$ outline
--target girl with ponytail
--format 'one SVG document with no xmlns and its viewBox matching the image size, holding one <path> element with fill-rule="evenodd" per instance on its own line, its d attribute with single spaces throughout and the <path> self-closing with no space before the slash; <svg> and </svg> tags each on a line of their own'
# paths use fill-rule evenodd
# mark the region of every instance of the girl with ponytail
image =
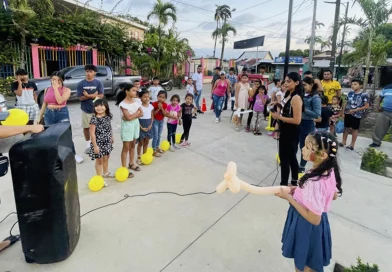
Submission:
<svg viewBox="0 0 392 272">
<path fill-rule="evenodd" d="M 298 187 L 293 187 L 291 193 L 287 193 L 282 190 L 276 195 L 287 200 L 290 204 L 287 217 L 282 236 L 282 253 L 285 258 L 294 258 L 294 263 L 297 271 L 324 271 L 323 267 L 329 265 L 332 254 L 332 244 L 331 233 L 327 214 L 330 208 L 332 200 L 336 200 L 337 196 L 342 194 L 342 183 L 339 166 L 336 158 L 338 146 L 336 139 L 330 134 L 326 132 L 313 132 L 307 136 L 302 152 L 303 158 L 308 161 L 313 163 L 313 168 L 304 174 L 304 176 L 300 179 Z"/>
<path fill-rule="evenodd" d="M 314 120 L 319 118 L 321 115 L 321 99 L 318 93 L 318 84 L 314 82 L 314 78 L 306 77 L 301 80 L 302 81 L 305 93 L 304 96 L 304 103 L 305 109 L 302 115 L 302 119 L 300 124 L 299 133 L 299 141 L 300 151 L 304 147 L 305 139 L 309 133 L 315 131 L 315 125 Z M 305 170 L 306 162 L 301 155 L 299 171 L 303 173 Z"/>
<path fill-rule="evenodd" d="M 296 186 L 298 181 L 298 175 L 299 167 L 296 155 L 299 141 L 299 127 L 304 109 L 303 96 L 303 87 L 301 77 L 298 73 L 294 72 L 286 74 L 284 86 L 286 89 L 285 97 L 282 101 L 283 108 L 281 112 L 272 112 L 271 114 L 272 118 L 278 120 L 280 130 L 279 145 L 279 153 L 281 169 L 281 180 L 280 185 L 287 186 L 289 181 L 290 169 L 291 171 L 291 185 Z"/>
</svg>

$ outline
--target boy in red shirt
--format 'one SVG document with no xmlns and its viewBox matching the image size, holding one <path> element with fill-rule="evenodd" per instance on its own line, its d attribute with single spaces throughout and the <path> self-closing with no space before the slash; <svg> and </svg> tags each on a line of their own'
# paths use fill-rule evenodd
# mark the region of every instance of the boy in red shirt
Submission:
<svg viewBox="0 0 392 272">
<path fill-rule="evenodd" d="M 152 147 L 154 150 L 153 156 L 158 157 L 159 157 L 164 153 L 162 149 L 160 149 L 160 140 L 163 128 L 164 122 L 164 117 L 175 118 L 177 117 L 172 116 L 166 111 L 167 107 L 167 105 L 165 102 L 167 98 L 167 92 L 162 90 L 160 92 L 159 90 L 157 97 L 157 101 L 152 103 L 153 108 L 154 106 L 154 111 L 153 132 L 153 136 Z"/>
</svg>

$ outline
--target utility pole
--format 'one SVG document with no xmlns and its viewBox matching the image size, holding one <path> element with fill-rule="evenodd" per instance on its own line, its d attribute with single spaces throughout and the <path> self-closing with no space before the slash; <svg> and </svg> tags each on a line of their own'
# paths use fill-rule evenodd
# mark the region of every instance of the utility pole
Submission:
<svg viewBox="0 0 392 272">
<path fill-rule="evenodd" d="M 342 58 L 344 44 L 346 31 L 346 24 L 348 13 L 349 2 L 346 2 L 345 19 L 344 25 L 343 27 L 342 38 L 340 50 L 339 59 L 338 64 L 337 71 L 336 75 L 338 81 L 339 79 L 340 69 Z"/>
<path fill-rule="evenodd" d="M 317 1 L 318 0 L 313 0 L 314 4 L 313 11 L 312 28 L 311 33 L 311 39 L 309 53 L 309 59 L 308 63 L 309 65 L 309 70 L 312 71 L 313 67 L 313 53 L 315 41 L 315 37 L 316 19 Z"/>
<path fill-rule="evenodd" d="M 291 28 L 292 14 L 293 4 L 293 0 L 289 0 L 289 4 L 288 21 L 286 39 L 286 46 L 285 57 L 284 68 L 284 72 L 283 76 L 285 77 L 287 75 L 288 71 L 289 57 L 291 34 Z"/>
<path fill-rule="evenodd" d="M 338 30 L 339 29 L 338 26 L 340 11 L 341 0 L 336 0 L 334 24 L 332 42 L 332 50 L 331 55 L 330 68 L 333 73 L 334 69 L 334 68 L 336 60 L 336 45 Z"/>
</svg>

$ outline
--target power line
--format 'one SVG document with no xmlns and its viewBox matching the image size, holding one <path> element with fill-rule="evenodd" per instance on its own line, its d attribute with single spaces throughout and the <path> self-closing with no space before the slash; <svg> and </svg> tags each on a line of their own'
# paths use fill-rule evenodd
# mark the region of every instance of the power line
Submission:
<svg viewBox="0 0 392 272">
<path fill-rule="evenodd" d="M 249 10 L 250 9 L 264 4 L 272 1 L 273 0 L 268 0 L 266 1 L 255 5 L 239 10 L 240 11 L 236 11 L 236 13 Z"/>
<path fill-rule="evenodd" d="M 213 11 L 200 7 L 199 7 L 186 3 L 176 0 L 172 0 L 170 1 L 175 2 L 185 5 L 195 8 L 206 11 L 210 12 L 215 13 L 215 11 Z"/>
</svg>

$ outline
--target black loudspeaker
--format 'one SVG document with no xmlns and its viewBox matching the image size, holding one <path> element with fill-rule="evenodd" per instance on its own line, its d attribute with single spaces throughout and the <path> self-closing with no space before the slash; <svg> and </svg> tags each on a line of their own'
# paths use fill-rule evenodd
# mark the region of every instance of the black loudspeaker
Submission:
<svg viewBox="0 0 392 272">
<path fill-rule="evenodd" d="M 72 150 L 73 144 L 70 124 L 60 123 L 48 127 L 44 132 L 37 134 L 26 140 L 16 143 L 9 152 L 12 177 L 22 245 L 26 261 L 30 263 L 34 262 L 42 264 L 63 261 L 71 255 L 78 242 L 80 234 L 80 210 L 76 169 L 74 154 Z"/>
</svg>

